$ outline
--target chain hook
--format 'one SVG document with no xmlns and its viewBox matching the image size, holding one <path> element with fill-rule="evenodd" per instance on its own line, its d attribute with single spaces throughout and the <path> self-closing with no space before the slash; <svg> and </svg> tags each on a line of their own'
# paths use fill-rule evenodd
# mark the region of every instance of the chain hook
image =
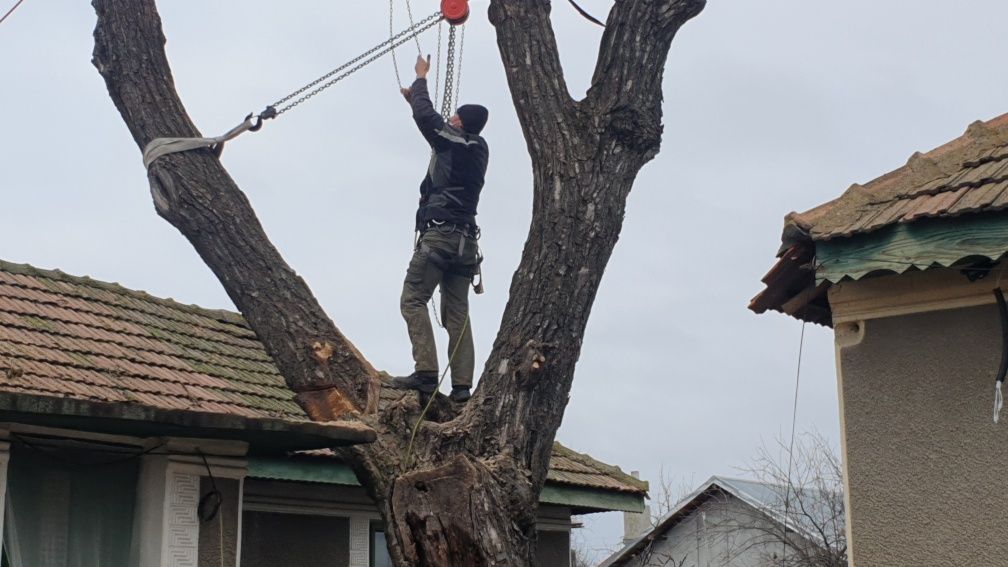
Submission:
<svg viewBox="0 0 1008 567">
<path fill-rule="evenodd" d="M 248 130 L 252 132 L 256 132 L 261 129 L 265 120 L 275 118 L 278 114 L 276 108 L 272 105 L 266 107 L 262 112 L 255 116 L 256 120 L 254 124 Z M 251 113 L 245 117 L 245 121 L 253 118 L 253 114 Z"/>
</svg>

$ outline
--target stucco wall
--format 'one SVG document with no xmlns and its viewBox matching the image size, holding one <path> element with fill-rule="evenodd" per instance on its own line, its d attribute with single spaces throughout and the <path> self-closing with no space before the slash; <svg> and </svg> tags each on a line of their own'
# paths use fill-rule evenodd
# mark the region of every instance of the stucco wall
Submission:
<svg viewBox="0 0 1008 567">
<path fill-rule="evenodd" d="M 1008 565 L 1008 492 L 1005 487 L 1008 464 L 1008 417 L 999 425 L 992 424 L 993 382 L 1000 358 L 1000 330 L 996 308 L 992 305 L 870 320 L 864 323 L 864 336 L 857 345 L 841 347 L 838 354 L 845 436 L 853 559 L 855 567 L 943 565 L 984 566 Z"/>
</svg>

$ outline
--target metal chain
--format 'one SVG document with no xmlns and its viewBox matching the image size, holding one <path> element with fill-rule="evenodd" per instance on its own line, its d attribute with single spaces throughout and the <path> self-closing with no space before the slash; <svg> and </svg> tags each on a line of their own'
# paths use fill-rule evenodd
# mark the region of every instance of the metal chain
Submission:
<svg viewBox="0 0 1008 567">
<path fill-rule="evenodd" d="M 452 101 L 455 59 L 456 26 L 451 26 L 449 30 L 449 36 L 447 50 L 445 77 L 445 82 L 443 94 L 441 113 L 445 121 L 453 114 Z"/>
<path fill-rule="evenodd" d="M 443 21 L 438 24 L 437 50 L 436 52 L 434 85 L 440 85 L 441 54 L 442 46 Z M 439 93 L 435 88 L 433 104 L 435 108 L 438 107 Z"/>
<path fill-rule="evenodd" d="M 416 24 L 412 12 L 410 0 L 405 0 L 406 8 L 409 21 L 411 27 L 414 27 Z M 418 54 L 419 56 L 422 52 L 422 50 L 417 36 L 415 34 L 414 37 Z"/>
<path fill-rule="evenodd" d="M 464 51 L 464 45 L 466 25 L 462 23 L 458 55 L 457 69 L 455 83 L 455 104 L 457 105 L 461 102 L 460 93 L 462 78 L 462 66 Z"/>
<path fill-rule="evenodd" d="M 390 41 L 393 37 L 394 29 L 394 0 L 389 0 L 389 31 Z M 398 61 L 394 47 L 391 51 L 392 60 L 397 82 L 400 89 L 404 88 L 403 87 L 398 67 Z M 416 26 L 413 16 L 409 0 L 406 0 L 407 13 L 411 28 Z M 418 34 L 414 34 L 413 38 L 416 44 L 418 56 L 422 53 L 418 38 Z"/>
<path fill-rule="evenodd" d="M 260 114 L 260 118 L 273 118 L 297 106 L 384 55 L 440 22 L 443 17 L 440 12 L 436 12 L 423 20 L 390 38 L 306 85 L 268 106 L 266 110 Z M 304 95 L 294 100 L 298 95 Z"/>
<path fill-rule="evenodd" d="M 389 0 L 389 33 L 390 41 L 394 34 L 394 0 Z M 398 86 L 401 90 L 403 87 L 399 71 L 397 57 L 394 48 L 391 52 L 391 56 Z"/>
</svg>

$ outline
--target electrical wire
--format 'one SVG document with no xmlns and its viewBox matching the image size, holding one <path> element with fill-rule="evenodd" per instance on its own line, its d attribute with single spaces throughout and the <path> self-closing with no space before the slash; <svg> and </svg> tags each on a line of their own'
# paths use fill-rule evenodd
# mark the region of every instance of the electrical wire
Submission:
<svg viewBox="0 0 1008 567">
<path fill-rule="evenodd" d="M 18 0 L 0 19 L 0 25 L 25 1 L 23 0 Z"/>
<path fill-rule="evenodd" d="M 796 380 L 794 397 L 790 445 L 788 456 L 787 483 L 785 489 L 784 516 L 782 540 L 783 542 L 782 567 L 786 565 L 787 536 L 787 526 L 789 519 L 789 511 L 790 496 L 792 489 L 791 477 L 793 464 L 796 424 L 802 358 L 804 343 L 804 338 L 807 321 L 802 321 L 796 373 Z"/>
</svg>

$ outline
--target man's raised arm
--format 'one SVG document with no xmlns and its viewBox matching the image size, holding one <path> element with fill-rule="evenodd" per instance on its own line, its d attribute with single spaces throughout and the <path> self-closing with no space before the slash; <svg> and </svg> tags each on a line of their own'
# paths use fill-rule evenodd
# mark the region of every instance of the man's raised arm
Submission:
<svg viewBox="0 0 1008 567">
<path fill-rule="evenodd" d="M 430 97 L 426 78 L 430 68 L 430 56 L 418 56 L 415 68 L 417 77 L 411 87 L 402 89 L 402 93 L 411 106 L 414 119 L 420 131 L 431 146 L 436 148 L 447 143 L 444 138 L 438 135 L 438 131 L 442 130 L 445 125 L 444 119 L 435 109 Z"/>
</svg>

